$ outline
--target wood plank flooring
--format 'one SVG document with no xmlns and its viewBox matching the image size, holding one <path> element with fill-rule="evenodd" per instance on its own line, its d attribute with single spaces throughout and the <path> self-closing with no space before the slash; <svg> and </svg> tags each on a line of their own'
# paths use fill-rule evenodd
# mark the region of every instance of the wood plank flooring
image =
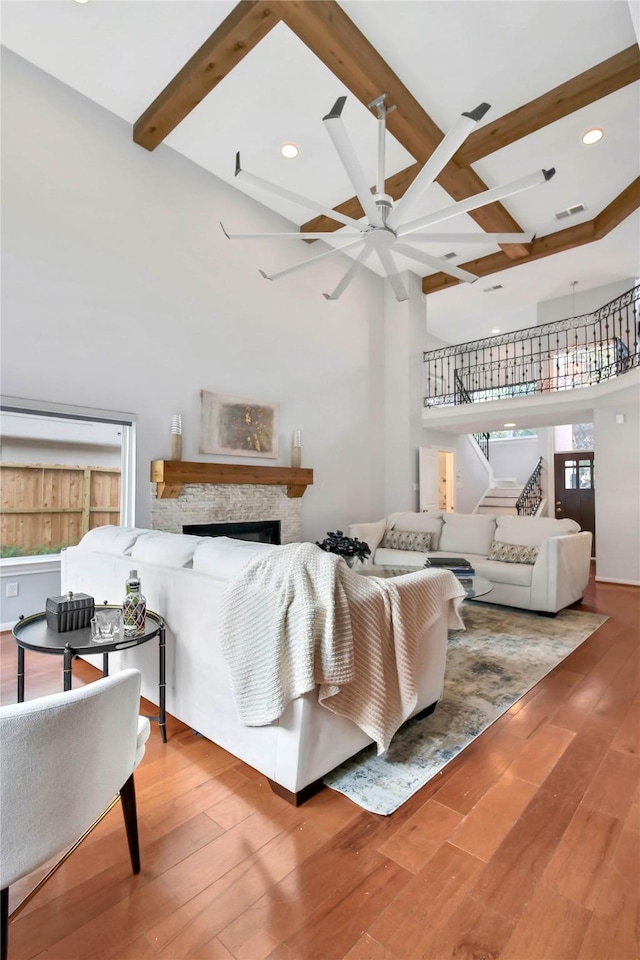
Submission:
<svg viewBox="0 0 640 960">
<path fill-rule="evenodd" d="M 601 628 L 390 818 L 371 815 L 327 788 L 296 810 L 274 795 L 261 775 L 170 717 L 166 746 L 155 723 L 144 759 L 136 774 L 142 865 L 140 876 L 131 875 L 120 808 L 116 807 L 11 924 L 9 960 L 306 960 L 418 960 L 637 960 L 640 956 L 640 589 L 591 582 L 582 608 L 609 615 Z M 27 698 L 61 689 L 61 663 L 57 657 L 26 653 Z M 0 645 L 2 703 L 14 702 L 16 654 L 11 634 L 2 634 Z M 74 663 L 74 685 L 91 681 L 98 673 L 85 663 Z M 11 888 L 12 909 L 32 885 L 30 877 Z"/>
</svg>

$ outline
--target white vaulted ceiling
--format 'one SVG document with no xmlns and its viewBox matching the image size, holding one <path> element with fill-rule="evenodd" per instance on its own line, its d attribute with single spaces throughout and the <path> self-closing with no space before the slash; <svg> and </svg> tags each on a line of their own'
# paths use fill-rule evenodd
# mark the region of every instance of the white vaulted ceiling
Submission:
<svg viewBox="0 0 640 960">
<path fill-rule="evenodd" d="M 491 123 L 637 43 L 628 0 L 343 0 L 338 4 L 432 120 L 445 134 L 460 114 L 485 101 L 493 106 L 479 126 Z M 376 183 L 377 117 L 284 22 L 279 22 L 230 70 L 221 69 L 225 76 L 165 138 L 164 143 L 300 226 L 314 217 L 313 211 L 256 191 L 235 179 L 235 152 L 241 150 L 243 166 L 259 176 L 332 207 L 352 197 L 354 192 L 321 121 L 339 96 L 347 95 L 343 119 L 370 184 Z M 91 0 L 84 4 L 63 0 L 3 0 L 2 5 L 2 42 L 7 47 L 133 125 L 193 54 L 237 6 L 224 0 Z M 556 167 L 555 179 L 502 202 L 521 229 L 545 238 L 571 226 L 592 221 L 638 179 L 640 160 L 640 81 L 636 80 L 470 163 L 489 189 L 544 168 Z M 528 304 L 569 294 L 571 280 L 578 280 L 582 291 L 639 274 L 639 214 L 625 209 L 624 219 L 599 240 L 484 275 L 473 285 L 461 284 L 428 293 L 429 329 L 447 341 L 487 335 L 489 321 L 506 330 L 523 326 Z M 285 268 L 291 260 L 287 244 L 247 244 L 242 249 L 248 270 Z M 499 252 L 498 246 L 431 244 L 427 251 L 437 258 L 455 250 L 459 265 Z M 416 162 L 408 149 L 387 133 L 387 177 Z M 419 215 L 451 204 L 451 196 L 441 184 L 434 182 L 421 201 Z M 441 232 L 482 231 L 469 215 L 460 215 L 441 227 Z M 588 148 L 581 143 L 581 134 L 593 125 L 604 128 L 604 140 Z M 224 224 L 235 232 L 263 231 L 258 207 L 255 220 Z M 278 148 L 289 140 L 300 146 L 299 158 L 285 161 Z M 581 202 L 585 208 L 580 215 L 558 222 L 555 213 Z M 425 278 L 438 273 L 407 259 L 401 265 Z M 337 283 L 345 269 L 341 257 L 335 266 Z M 485 288 L 502 283 L 503 290 L 486 295 Z M 309 257 L 321 251 L 316 245 L 308 246 Z M 132 141 L 131 150 L 145 149 Z"/>
</svg>

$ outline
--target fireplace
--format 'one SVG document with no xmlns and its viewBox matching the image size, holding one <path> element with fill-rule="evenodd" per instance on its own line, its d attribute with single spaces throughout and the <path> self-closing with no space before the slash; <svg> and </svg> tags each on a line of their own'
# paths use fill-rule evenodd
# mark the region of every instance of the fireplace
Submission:
<svg viewBox="0 0 640 960">
<path fill-rule="evenodd" d="M 183 525 L 182 532 L 186 534 L 215 537 L 224 536 L 244 540 L 276 544 L 281 544 L 281 520 L 270 520 L 268 521 L 246 521 Z"/>
<path fill-rule="evenodd" d="M 177 498 L 159 498 L 152 493 L 150 528 L 172 533 L 195 532 L 201 535 L 211 534 L 245 538 L 247 532 L 256 538 L 256 526 L 268 521 L 270 526 L 279 523 L 279 529 L 273 529 L 267 542 L 280 544 L 299 543 L 302 538 L 301 507 L 303 498 L 287 496 L 287 486 L 278 484 L 186 483 Z M 213 525 L 211 532 L 204 527 L 209 524 Z M 238 532 L 238 524 L 245 529 Z M 225 524 L 232 524 L 235 529 Z"/>
</svg>

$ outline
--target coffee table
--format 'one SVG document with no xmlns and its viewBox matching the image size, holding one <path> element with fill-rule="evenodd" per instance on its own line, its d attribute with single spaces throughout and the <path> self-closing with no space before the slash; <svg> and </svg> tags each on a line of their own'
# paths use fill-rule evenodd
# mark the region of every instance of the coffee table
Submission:
<svg viewBox="0 0 640 960">
<path fill-rule="evenodd" d="M 361 575 L 383 578 L 390 578 L 423 571 L 426 569 L 422 566 L 418 567 L 393 565 L 379 565 L 361 566 L 352 568 Z M 474 599 L 488 594 L 492 589 L 492 584 L 488 579 L 475 575 L 467 579 L 471 582 L 460 581 L 466 592 L 466 599 Z M 440 567 L 433 567 L 432 570 L 439 569 L 447 569 Z"/>
<path fill-rule="evenodd" d="M 165 698 L 166 678 L 166 645 L 164 619 L 157 614 L 147 610 L 144 632 L 138 637 L 123 637 L 106 642 L 97 642 L 92 638 L 90 626 L 60 633 L 49 628 L 46 621 L 46 612 L 41 612 L 18 620 L 12 631 L 18 647 L 17 688 L 17 702 L 24 702 L 25 661 L 24 656 L 25 649 L 40 653 L 57 654 L 63 656 L 63 691 L 71 690 L 72 672 L 72 659 L 77 656 L 103 654 L 103 676 L 109 675 L 108 660 L 109 653 L 140 645 L 157 636 L 159 641 L 159 715 L 148 719 L 158 721 L 163 742 L 167 742 Z M 121 609 L 116 606 L 105 605 L 106 609 Z"/>
</svg>

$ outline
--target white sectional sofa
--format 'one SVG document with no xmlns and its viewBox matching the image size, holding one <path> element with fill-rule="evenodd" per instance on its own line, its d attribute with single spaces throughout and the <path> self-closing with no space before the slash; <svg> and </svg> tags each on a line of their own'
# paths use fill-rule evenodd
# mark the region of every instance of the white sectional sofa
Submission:
<svg viewBox="0 0 640 960">
<path fill-rule="evenodd" d="M 319 778 L 372 742 L 356 724 L 318 704 L 317 689 L 292 701 L 278 720 L 265 726 L 244 726 L 238 718 L 226 662 L 221 649 L 218 627 L 222 594 L 228 580 L 262 551 L 281 549 L 275 546 L 225 538 L 196 537 L 130 528 L 101 527 L 89 532 L 78 545 L 62 552 L 62 590 L 88 593 L 97 602 L 121 603 L 129 570 L 137 569 L 148 608 L 164 616 L 167 629 L 167 671 L 166 708 L 169 713 L 269 777 L 273 789 L 291 802 L 300 802 L 316 790 Z M 448 631 L 460 600 L 460 586 L 449 573 L 446 587 L 452 595 L 433 622 L 425 623 L 418 639 L 416 713 L 425 712 L 442 696 Z M 131 665 L 143 671 L 142 694 L 153 703 L 158 703 L 158 649 L 155 640 L 110 656 L 110 671 Z M 100 668 L 102 658 L 97 656 L 95 665 Z"/>
<path fill-rule="evenodd" d="M 527 609 L 550 615 L 581 599 L 589 579 L 592 535 L 582 531 L 574 520 L 518 516 L 425 512 L 421 513 L 395 513 L 378 522 L 352 524 L 348 535 L 366 541 L 372 550 L 368 563 L 376 565 L 395 565 L 422 566 L 429 556 L 464 557 L 470 561 L 476 573 L 492 582 L 492 591 L 478 601 Z M 491 559 L 492 555 L 508 557 L 509 561 Z M 537 548 L 537 555 L 532 563 L 532 552 L 526 548 Z M 431 534 L 431 542 L 422 537 Z"/>
</svg>

